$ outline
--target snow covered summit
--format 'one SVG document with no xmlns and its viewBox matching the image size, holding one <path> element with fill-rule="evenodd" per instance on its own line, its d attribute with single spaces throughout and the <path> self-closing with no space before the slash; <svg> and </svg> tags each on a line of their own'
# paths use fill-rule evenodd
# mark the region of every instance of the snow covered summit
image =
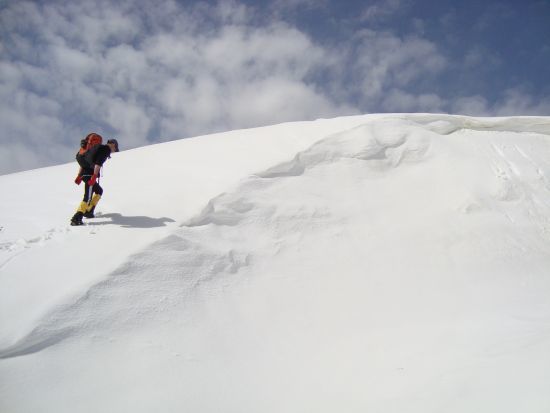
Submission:
<svg viewBox="0 0 550 413">
<path fill-rule="evenodd" d="M 68 221 L 80 199 L 80 189 L 72 183 L 77 167 L 71 164 L 0 177 L 0 286 L 0 411 L 91 412 L 210 411 L 261 412 L 347 411 L 402 412 L 547 412 L 550 407 L 550 153 L 550 117 L 475 118 L 446 115 L 412 114 L 408 115 L 372 115 L 278 125 L 189 139 L 117 153 L 106 163 L 102 185 L 106 192 L 98 208 L 100 215 L 82 228 L 69 227 Z"/>
</svg>

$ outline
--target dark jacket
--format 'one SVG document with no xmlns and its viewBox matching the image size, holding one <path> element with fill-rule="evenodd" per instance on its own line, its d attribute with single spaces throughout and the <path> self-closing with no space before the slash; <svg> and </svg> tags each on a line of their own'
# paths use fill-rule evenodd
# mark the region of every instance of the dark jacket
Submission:
<svg viewBox="0 0 550 413">
<path fill-rule="evenodd" d="M 82 171 L 81 175 L 89 175 L 93 174 L 95 164 L 96 165 L 102 166 L 106 160 L 110 158 L 111 150 L 108 145 L 97 145 L 87 151 L 83 156 L 83 162 L 81 163 L 79 162 L 82 167 Z"/>
</svg>

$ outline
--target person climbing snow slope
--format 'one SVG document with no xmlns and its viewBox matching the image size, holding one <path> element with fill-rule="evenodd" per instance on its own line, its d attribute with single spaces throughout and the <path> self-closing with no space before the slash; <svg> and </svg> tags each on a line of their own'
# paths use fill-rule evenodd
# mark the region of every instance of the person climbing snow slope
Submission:
<svg viewBox="0 0 550 413">
<path fill-rule="evenodd" d="M 94 211 L 103 193 L 103 190 L 99 183 L 101 169 L 105 161 L 110 158 L 111 153 L 119 151 L 118 143 L 116 139 L 109 139 L 106 145 L 102 145 L 102 137 L 95 133 L 90 133 L 81 143 L 81 151 L 75 156 L 80 166 L 75 182 L 78 186 L 83 181 L 85 182 L 83 199 L 76 212 L 71 219 L 70 223 L 74 226 L 83 225 L 82 218 L 94 218 Z"/>
</svg>

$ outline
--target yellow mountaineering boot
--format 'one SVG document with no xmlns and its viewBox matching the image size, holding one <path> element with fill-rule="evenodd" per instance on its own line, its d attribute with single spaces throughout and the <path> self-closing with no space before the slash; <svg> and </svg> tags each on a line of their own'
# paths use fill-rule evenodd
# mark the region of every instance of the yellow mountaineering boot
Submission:
<svg viewBox="0 0 550 413">
<path fill-rule="evenodd" d="M 96 206 L 101 198 L 101 195 L 97 194 L 94 194 L 90 202 L 87 206 L 87 209 L 84 213 L 84 217 L 89 218 L 93 218 L 95 217 L 94 212 Z"/>
<path fill-rule="evenodd" d="M 88 203 L 83 201 L 82 201 L 79 206 L 77 210 L 77 212 L 85 213 L 88 207 Z"/>
<path fill-rule="evenodd" d="M 82 219 L 88 207 L 88 203 L 83 201 L 82 201 L 73 217 L 71 219 L 71 225 L 74 226 L 83 225 Z"/>
</svg>

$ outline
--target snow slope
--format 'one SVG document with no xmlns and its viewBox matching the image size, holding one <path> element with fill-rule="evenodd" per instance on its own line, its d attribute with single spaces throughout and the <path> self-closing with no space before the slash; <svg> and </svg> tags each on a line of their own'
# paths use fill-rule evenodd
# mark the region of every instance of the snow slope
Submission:
<svg viewBox="0 0 550 413">
<path fill-rule="evenodd" d="M 376 412 L 550 412 L 550 144 L 550 117 L 475 118 L 445 115 L 413 114 L 409 115 L 373 115 L 294 123 L 194 138 L 118 153 L 104 167 L 105 195 L 98 208 L 102 215 L 79 229 L 67 225 L 82 191 L 71 182 L 77 166 L 71 164 L 0 177 L 0 390 L 0 412 L 150 412 L 210 411 L 239 412 L 369 411 Z"/>
</svg>

